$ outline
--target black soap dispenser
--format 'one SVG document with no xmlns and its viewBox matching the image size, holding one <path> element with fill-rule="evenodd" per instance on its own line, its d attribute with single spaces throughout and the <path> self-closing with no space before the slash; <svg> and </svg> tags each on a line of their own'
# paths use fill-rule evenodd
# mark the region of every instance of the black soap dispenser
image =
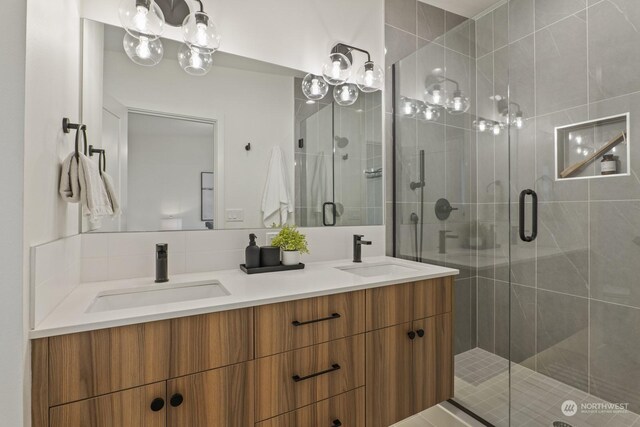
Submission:
<svg viewBox="0 0 640 427">
<path fill-rule="evenodd" d="M 256 268 L 260 266 L 260 249 L 256 243 L 256 235 L 252 233 L 249 237 L 250 237 L 250 243 L 247 247 L 245 251 L 245 262 L 246 268 Z"/>
</svg>

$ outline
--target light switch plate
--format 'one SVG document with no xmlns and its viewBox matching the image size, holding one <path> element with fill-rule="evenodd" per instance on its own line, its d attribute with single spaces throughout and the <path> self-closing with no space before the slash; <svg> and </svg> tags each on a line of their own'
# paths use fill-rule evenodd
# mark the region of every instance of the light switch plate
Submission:
<svg viewBox="0 0 640 427">
<path fill-rule="evenodd" d="M 227 209 L 225 210 L 226 216 L 226 221 L 229 222 L 243 222 L 244 220 L 244 210 L 242 209 Z"/>
</svg>

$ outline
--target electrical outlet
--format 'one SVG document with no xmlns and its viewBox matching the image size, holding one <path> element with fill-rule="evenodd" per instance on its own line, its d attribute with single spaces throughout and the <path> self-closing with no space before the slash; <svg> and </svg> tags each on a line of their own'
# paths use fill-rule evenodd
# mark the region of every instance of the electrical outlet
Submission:
<svg viewBox="0 0 640 427">
<path fill-rule="evenodd" d="M 272 245 L 272 241 L 278 234 L 278 232 L 267 232 L 266 235 L 266 244 L 267 246 L 271 246 Z"/>
<path fill-rule="evenodd" d="M 226 221 L 229 222 L 243 222 L 244 220 L 244 210 L 242 209 L 227 209 L 225 210 L 226 216 Z"/>
</svg>

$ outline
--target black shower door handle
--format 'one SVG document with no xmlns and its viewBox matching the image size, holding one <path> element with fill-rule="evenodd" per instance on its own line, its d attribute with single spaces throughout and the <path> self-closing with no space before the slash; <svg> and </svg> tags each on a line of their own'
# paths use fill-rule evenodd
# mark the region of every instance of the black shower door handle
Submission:
<svg viewBox="0 0 640 427">
<path fill-rule="evenodd" d="M 526 189 L 520 193 L 519 204 L 519 232 L 521 240 L 527 242 L 531 242 L 535 240 L 537 236 L 538 216 L 538 198 L 536 192 L 530 189 Z M 525 201 L 527 196 L 532 196 L 532 230 L 531 235 L 527 236 L 525 232 Z"/>
<path fill-rule="evenodd" d="M 336 224 L 336 219 L 337 213 L 336 204 L 332 202 L 326 202 L 323 204 L 322 211 L 322 215 L 323 225 L 326 226 L 335 226 Z M 326 207 L 331 205 L 332 209 L 332 222 L 328 223 L 326 219 Z"/>
</svg>

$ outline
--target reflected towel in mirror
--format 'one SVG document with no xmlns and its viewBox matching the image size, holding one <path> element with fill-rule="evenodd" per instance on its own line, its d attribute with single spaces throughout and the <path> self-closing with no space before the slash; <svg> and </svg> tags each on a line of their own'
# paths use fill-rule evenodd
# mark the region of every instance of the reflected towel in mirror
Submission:
<svg viewBox="0 0 640 427">
<path fill-rule="evenodd" d="M 285 165 L 285 160 L 282 151 L 279 146 L 274 146 L 271 151 L 269 167 L 262 202 L 263 222 L 266 227 L 270 227 L 274 224 L 279 226 L 287 222 L 288 214 L 293 212 L 293 200 L 290 193 L 288 171 Z"/>
<path fill-rule="evenodd" d="M 326 154 L 321 151 L 315 156 L 316 158 L 312 176 L 311 177 L 311 186 L 310 190 L 312 207 L 316 213 L 322 213 L 324 203 L 333 200 L 329 178 L 332 174 L 327 168 L 330 164 L 325 160 Z"/>
</svg>

